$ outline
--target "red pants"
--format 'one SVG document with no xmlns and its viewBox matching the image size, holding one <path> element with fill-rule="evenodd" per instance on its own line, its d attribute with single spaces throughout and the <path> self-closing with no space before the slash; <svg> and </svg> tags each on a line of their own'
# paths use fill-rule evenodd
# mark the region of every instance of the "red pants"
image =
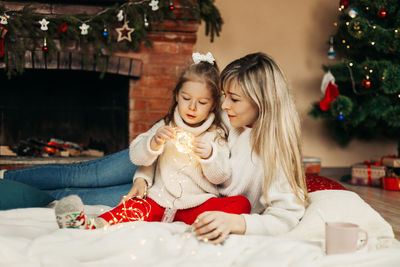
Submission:
<svg viewBox="0 0 400 267">
<path fill-rule="evenodd" d="M 163 216 L 165 209 L 157 204 L 156 202 L 149 198 L 142 200 L 137 198 L 133 198 L 119 205 L 110 211 L 99 216 L 108 222 L 110 225 L 118 223 L 134 221 L 155 221 L 160 222 Z M 211 198 L 199 206 L 187 209 L 177 210 L 173 221 L 180 221 L 190 225 L 194 222 L 198 215 L 206 211 L 220 211 L 235 214 L 249 214 L 251 209 L 250 203 L 246 197 L 242 196 L 231 196 L 233 197 L 215 198 Z"/>
</svg>

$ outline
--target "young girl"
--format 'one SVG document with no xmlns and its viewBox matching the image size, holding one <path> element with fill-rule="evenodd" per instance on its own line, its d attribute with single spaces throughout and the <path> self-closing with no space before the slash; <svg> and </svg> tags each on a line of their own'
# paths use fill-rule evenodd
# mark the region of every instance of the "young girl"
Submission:
<svg viewBox="0 0 400 267">
<path fill-rule="evenodd" d="M 191 225 L 199 214 L 207 210 L 216 210 L 239 214 L 250 212 L 250 206 L 247 199 L 241 196 L 222 198 L 216 198 L 218 194 L 217 185 L 228 182 L 231 176 L 231 168 L 229 164 L 229 150 L 225 138 L 225 133 L 222 127 L 219 109 L 220 105 L 221 93 L 219 86 L 219 71 L 210 53 L 206 55 L 193 54 L 195 63 L 186 68 L 181 75 L 176 87 L 173 92 L 173 103 L 168 114 L 148 131 L 138 136 L 130 145 L 130 158 L 133 163 L 142 167 L 135 173 L 133 186 L 117 207 L 93 220 L 87 220 L 83 212 L 83 205 L 79 198 L 75 195 L 61 199 L 55 208 L 56 216 L 60 228 L 68 227 L 73 228 L 98 228 L 117 223 L 140 220 L 151 221 L 181 221 Z"/>
<path fill-rule="evenodd" d="M 221 190 L 223 195 L 242 195 L 247 197 L 251 204 L 253 214 L 245 214 L 241 215 L 212 211 L 200 214 L 193 225 L 196 235 L 215 244 L 223 242 L 229 234 L 256 234 L 277 235 L 287 232 L 297 225 L 304 213 L 308 200 L 304 171 L 302 165 L 302 156 L 299 118 L 284 75 L 278 65 L 269 57 L 262 53 L 255 53 L 236 60 L 229 64 L 221 73 L 221 81 L 225 97 L 221 108 L 225 110 L 231 126 L 229 133 L 228 141 L 231 152 L 230 162 L 232 166 L 232 181 L 224 184 Z"/>
</svg>

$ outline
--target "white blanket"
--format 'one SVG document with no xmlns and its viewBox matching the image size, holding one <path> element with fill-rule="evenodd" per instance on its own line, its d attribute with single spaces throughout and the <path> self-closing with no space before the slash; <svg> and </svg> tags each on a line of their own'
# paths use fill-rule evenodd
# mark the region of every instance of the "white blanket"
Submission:
<svg viewBox="0 0 400 267">
<path fill-rule="evenodd" d="M 52 208 L 31 208 L 0 211 L 0 266 L 69 266 L 205 266 L 209 267 L 218 266 L 352 266 L 400 266 L 400 243 L 392 237 L 391 227 L 377 230 L 373 227 L 388 224 L 355 194 L 347 191 L 330 191 L 319 191 L 311 194 L 312 202 L 299 226 L 284 237 L 252 236 L 231 235 L 223 245 L 216 246 L 198 241 L 190 231 L 190 227 L 182 223 L 173 223 L 169 224 L 159 223 L 135 222 L 117 225 L 104 229 L 92 230 L 58 229 Z M 325 256 L 323 243 L 323 222 L 314 207 L 325 209 L 325 205 L 331 206 L 329 211 L 323 211 L 328 218 L 336 213 L 335 219 L 343 219 L 337 214 L 346 214 L 346 220 L 354 221 L 342 207 L 336 208 L 333 200 L 338 198 L 360 210 L 372 210 L 370 224 L 363 224 L 371 237 L 367 249 L 356 253 Z M 85 206 L 87 214 L 99 214 L 104 212 L 104 206 Z M 308 225 L 316 230 L 310 231 Z"/>
</svg>

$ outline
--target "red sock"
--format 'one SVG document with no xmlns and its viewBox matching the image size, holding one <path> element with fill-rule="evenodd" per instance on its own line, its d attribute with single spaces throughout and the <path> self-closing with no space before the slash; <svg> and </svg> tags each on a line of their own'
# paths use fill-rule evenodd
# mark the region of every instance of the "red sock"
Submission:
<svg viewBox="0 0 400 267">
<path fill-rule="evenodd" d="M 323 99 L 324 100 L 319 101 L 319 105 L 321 109 L 321 110 L 325 111 L 329 110 L 331 102 L 336 99 L 339 95 L 338 87 L 330 81 L 327 87 L 326 88 L 325 95 Z"/>
</svg>

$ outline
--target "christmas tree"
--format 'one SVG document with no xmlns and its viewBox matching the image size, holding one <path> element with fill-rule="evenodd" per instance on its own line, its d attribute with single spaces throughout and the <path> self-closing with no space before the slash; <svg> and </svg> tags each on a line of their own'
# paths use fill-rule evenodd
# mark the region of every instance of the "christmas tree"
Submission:
<svg viewBox="0 0 400 267">
<path fill-rule="evenodd" d="M 340 145 L 345 145 L 354 138 L 367 139 L 387 138 L 398 141 L 400 154 L 400 0 L 340 0 L 338 20 L 335 24 L 337 31 L 329 40 L 330 46 L 328 57 L 340 59 L 324 67 L 326 74 L 321 86 L 324 96 L 322 100 L 314 103 L 309 114 L 316 118 L 324 119 L 332 131 L 333 137 Z"/>
</svg>

